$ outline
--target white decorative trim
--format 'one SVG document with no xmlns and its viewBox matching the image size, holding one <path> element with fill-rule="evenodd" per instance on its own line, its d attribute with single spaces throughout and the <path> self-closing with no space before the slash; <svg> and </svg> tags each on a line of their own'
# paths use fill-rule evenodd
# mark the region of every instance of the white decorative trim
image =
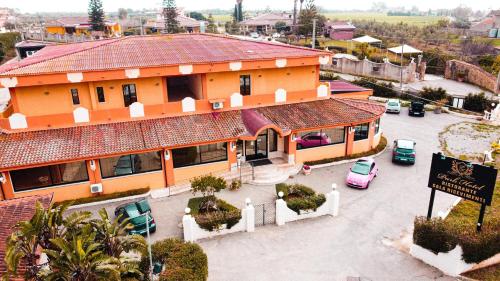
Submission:
<svg viewBox="0 0 500 281">
<path fill-rule="evenodd" d="M 194 99 L 190 97 L 187 97 L 182 100 L 182 108 L 183 112 L 192 112 L 196 111 L 195 101 Z"/>
<path fill-rule="evenodd" d="M 129 107 L 130 117 L 133 118 L 137 118 L 144 117 L 145 115 L 144 110 L 144 106 L 142 103 L 138 102 L 133 102 Z"/>
<path fill-rule="evenodd" d="M 231 105 L 229 105 L 233 108 L 234 107 L 242 107 L 243 105 L 243 96 L 239 93 L 235 93 L 231 95 L 230 100 Z"/>
<path fill-rule="evenodd" d="M 193 71 L 193 65 L 179 65 L 179 72 L 184 75 L 191 74 Z"/>
<path fill-rule="evenodd" d="M 287 93 L 285 89 L 280 88 L 275 91 L 275 102 L 278 103 L 282 103 L 286 102 L 287 98 Z"/>
<path fill-rule="evenodd" d="M 9 124 L 11 129 L 23 129 L 28 128 L 26 116 L 20 113 L 14 113 L 8 118 L 9 120 Z"/>
<path fill-rule="evenodd" d="M 90 119 L 89 112 L 86 108 L 82 107 L 77 107 L 73 112 L 74 122 L 77 123 L 86 123 L 90 122 Z"/>
<path fill-rule="evenodd" d="M 241 70 L 242 66 L 242 62 L 231 62 L 229 65 L 230 70 L 235 71 Z"/>
<path fill-rule="evenodd" d="M 140 69 L 126 69 L 125 72 L 125 76 L 129 78 L 130 79 L 134 79 L 139 77 L 140 75 Z"/>
<path fill-rule="evenodd" d="M 330 60 L 330 56 L 326 55 L 327 56 L 320 56 L 319 58 L 319 62 L 322 66 L 323 65 L 329 64 Z"/>
<path fill-rule="evenodd" d="M 12 88 L 17 86 L 18 82 L 17 77 L 13 77 L 11 78 L 1 78 L 0 80 L 0 84 L 6 88 Z"/>
<path fill-rule="evenodd" d="M 278 68 L 282 68 L 286 66 L 287 64 L 287 59 L 277 59 L 275 63 Z"/>
<path fill-rule="evenodd" d="M 69 82 L 74 83 L 78 83 L 82 81 L 83 79 L 83 73 L 79 72 L 81 73 L 67 73 L 67 78 Z"/>
<path fill-rule="evenodd" d="M 326 85 L 322 84 L 323 85 L 318 86 L 317 91 L 317 97 L 319 98 L 323 98 L 328 97 L 328 87 Z"/>
<path fill-rule="evenodd" d="M 6 102 L 10 100 L 11 98 L 10 92 L 9 88 L 0 88 L 0 103 L 2 102 Z"/>
</svg>

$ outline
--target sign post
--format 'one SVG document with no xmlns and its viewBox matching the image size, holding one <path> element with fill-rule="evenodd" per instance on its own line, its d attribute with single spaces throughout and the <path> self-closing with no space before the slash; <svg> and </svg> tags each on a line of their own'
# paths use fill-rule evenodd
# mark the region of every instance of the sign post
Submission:
<svg viewBox="0 0 500 281">
<path fill-rule="evenodd" d="M 446 157 L 440 153 L 433 154 L 431 168 L 429 178 L 428 187 L 432 189 L 429 204 L 427 219 L 431 219 L 434 200 L 436 190 L 461 197 L 467 200 L 473 201 L 481 204 L 481 208 L 477 225 L 477 231 L 481 231 L 486 206 L 491 204 L 497 176 L 497 170 L 491 167 L 475 164 L 450 157 Z"/>
</svg>

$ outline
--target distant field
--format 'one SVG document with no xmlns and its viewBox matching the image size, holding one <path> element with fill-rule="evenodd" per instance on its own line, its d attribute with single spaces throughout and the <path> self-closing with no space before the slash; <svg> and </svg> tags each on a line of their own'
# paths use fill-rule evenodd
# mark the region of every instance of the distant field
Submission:
<svg viewBox="0 0 500 281">
<path fill-rule="evenodd" d="M 352 13 L 346 12 L 340 12 L 338 13 L 323 13 L 326 17 L 330 19 L 347 20 L 373 20 L 381 22 L 393 23 L 397 23 L 404 22 L 412 25 L 421 26 L 437 23 L 438 20 L 442 18 L 438 16 L 389 16 L 383 13 L 363 12 Z M 215 22 L 226 22 L 231 20 L 232 18 L 230 14 L 223 15 L 213 15 Z"/>
<path fill-rule="evenodd" d="M 322 13 L 326 17 L 330 19 L 347 20 L 372 20 L 380 22 L 394 23 L 398 23 L 403 22 L 411 25 L 422 26 L 437 23 L 443 17 L 435 16 L 389 16 L 383 13 L 362 12 L 354 13 L 346 13 L 341 12 L 337 13 Z"/>
</svg>

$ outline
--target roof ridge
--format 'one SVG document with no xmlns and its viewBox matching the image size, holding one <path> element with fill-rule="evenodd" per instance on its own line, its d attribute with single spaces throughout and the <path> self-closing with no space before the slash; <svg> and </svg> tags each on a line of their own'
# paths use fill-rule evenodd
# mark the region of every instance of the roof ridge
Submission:
<svg viewBox="0 0 500 281">
<path fill-rule="evenodd" d="M 89 47 L 81 49 L 77 49 L 69 52 L 51 57 L 46 58 L 41 60 L 11 68 L 9 68 L 3 72 L 8 72 L 41 63 L 47 62 L 52 60 L 79 53 L 97 48 L 103 46 L 111 44 L 128 38 L 130 37 L 124 36 L 123 37 L 106 39 L 93 41 L 80 42 L 76 43 L 58 44 L 48 46 L 48 47 L 59 46 L 68 46 L 74 44 L 83 44 L 91 42 L 96 43 L 100 43 L 102 44 L 97 44 L 94 46 Z M 107 41 L 109 42 L 104 42 L 102 43 L 99 41 Z M 0 69 L 0 75 L 2 74 L 1 70 L 1 66 Z"/>
<path fill-rule="evenodd" d="M 377 106 L 379 105 L 374 103 L 368 102 L 367 102 L 359 100 L 352 99 L 346 98 L 348 99 L 336 98 L 332 98 L 332 100 L 335 100 L 345 104 L 349 106 L 353 106 L 356 107 L 356 108 L 369 113 L 372 114 L 374 113 L 370 111 L 357 105 L 357 103 L 361 103 L 368 104 L 377 105 Z M 348 100 L 354 103 L 355 104 L 350 104 L 344 101 L 347 100 Z"/>
</svg>

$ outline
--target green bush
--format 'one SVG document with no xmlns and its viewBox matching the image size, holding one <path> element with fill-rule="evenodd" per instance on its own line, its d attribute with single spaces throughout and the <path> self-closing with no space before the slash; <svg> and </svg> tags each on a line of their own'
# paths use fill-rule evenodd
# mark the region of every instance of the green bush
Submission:
<svg viewBox="0 0 500 281">
<path fill-rule="evenodd" d="M 352 83 L 359 86 L 366 88 L 373 89 L 373 95 L 379 97 L 384 97 L 388 98 L 397 97 L 398 93 L 394 88 L 393 84 L 389 82 L 380 82 L 375 79 L 371 78 L 359 78 L 361 79 L 354 80 Z"/>
<path fill-rule="evenodd" d="M 453 232 L 451 228 L 448 227 L 442 219 L 436 219 L 428 220 L 424 217 L 417 217 L 414 222 L 413 243 L 431 251 L 436 254 L 440 252 L 446 253 L 455 248 L 457 244 L 457 241 Z"/>
<path fill-rule="evenodd" d="M 194 243 L 184 242 L 179 239 L 173 238 L 157 241 L 151 246 L 152 252 L 153 263 L 159 262 L 164 265 L 164 270 L 160 275 L 160 281 L 175 281 L 179 280 L 202 281 L 207 280 L 208 274 L 208 260 L 206 255 L 200 246 Z M 143 253 L 140 265 L 141 270 L 146 278 L 149 276 L 149 261 L 147 253 Z"/>
<path fill-rule="evenodd" d="M 492 103 L 499 103 L 486 97 L 484 93 L 480 93 L 478 94 L 469 94 L 469 95 L 465 97 L 463 107 L 464 109 L 472 111 L 477 112 L 483 113 L 486 110 L 490 109 Z"/>
<path fill-rule="evenodd" d="M 361 153 L 353 154 L 346 156 L 331 158 L 327 158 L 319 160 L 311 161 L 307 161 L 303 163 L 307 165 L 311 166 L 325 164 L 340 161 L 370 156 L 378 153 L 384 150 L 387 145 L 387 139 L 383 136 L 382 135 L 379 144 L 373 149 L 369 151 Z"/>
<path fill-rule="evenodd" d="M 239 180 L 233 180 L 229 186 L 229 190 L 234 191 L 239 190 L 241 188 L 242 184 L 243 183 Z"/>
<path fill-rule="evenodd" d="M 241 210 L 223 200 L 216 198 L 211 198 L 211 200 L 215 200 L 218 211 L 200 212 L 200 207 L 203 202 L 207 198 L 199 197 L 196 198 L 191 198 L 188 202 L 188 206 L 191 210 L 191 213 L 200 227 L 209 231 L 213 231 L 219 229 L 223 224 L 227 224 L 227 229 L 229 229 L 239 222 L 242 218 L 241 214 Z"/>
<path fill-rule="evenodd" d="M 315 210 L 322 205 L 326 200 L 324 194 L 318 194 L 312 189 L 306 186 L 299 184 L 290 185 L 282 183 L 275 186 L 277 196 L 281 190 L 284 194 L 283 198 L 287 203 L 287 207 L 299 214 L 300 214 L 300 210 Z"/>
<path fill-rule="evenodd" d="M 445 89 L 441 88 L 442 87 L 434 88 L 428 87 L 424 87 L 420 92 L 420 96 L 425 99 L 433 101 L 439 101 L 444 99 L 448 99 L 448 95 Z"/>
<path fill-rule="evenodd" d="M 150 187 L 135 189 L 127 191 L 126 191 L 107 194 L 95 196 L 93 197 L 81 198 L 73 200 L 68 200 L 54 203 L 56 204 L 54 205 L 61 205 L 72 202 L 71 203 L 71 205 L 77 205 L 89 203 L 99 202 L 113 199 L 126 197 L 139 195 L 147 193 L 150 191 L 150 190 Z"/>
<path fill-rule="evenodd" d="M 338 80 L 341 78 L 336 73 L 327 71 L 321 71 L 320 74 L 320 80 L 324 80 L 329 81 L 334 80 Z"/>
<path fill-rule="evenodd" d="M 465 262 L 470 263 L 478 263 L 491 257 L 495 255 L 500 252 L 500 232 L 497 225 L 491 224 L 484 224 L 481 232 L 477 233 L 474 228 L 463 228 L 466 229 L 458 233 L 458 244 L 462 247 L 463 253 L 463 258 Z"/>
</svg>

